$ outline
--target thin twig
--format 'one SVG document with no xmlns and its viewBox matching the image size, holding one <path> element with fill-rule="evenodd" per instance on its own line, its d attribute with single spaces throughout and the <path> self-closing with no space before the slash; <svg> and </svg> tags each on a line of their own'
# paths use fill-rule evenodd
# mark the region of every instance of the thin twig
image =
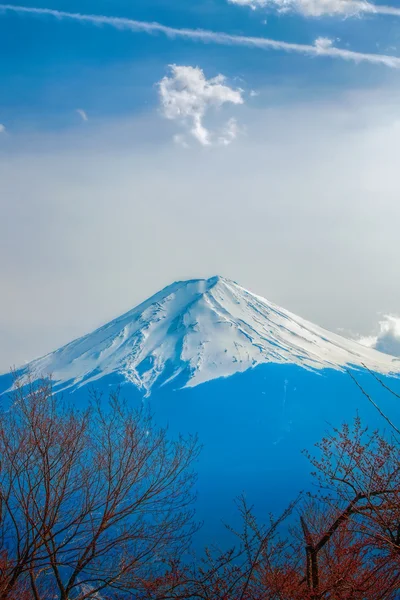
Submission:
<svg viewBox="0 0 400 600">
<path fill-rule="evenodd" d="M 387 422 L 397 433 L 399 435 L 400 435 L 400 431 L 387 416 L 376 403 L 360 384 L 350 370 L 346 370 L 348 374 L 363 394 L 375 408 L 379 413 Z"/>
</svg>

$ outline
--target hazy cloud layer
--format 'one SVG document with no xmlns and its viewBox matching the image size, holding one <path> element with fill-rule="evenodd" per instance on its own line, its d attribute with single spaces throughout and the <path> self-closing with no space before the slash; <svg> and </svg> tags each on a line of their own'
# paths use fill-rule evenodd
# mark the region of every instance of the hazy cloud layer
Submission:
<svg viewBox="0 0 400 600">
<path fill-rule="evenodd" d="M 244 103 L 242 89 L 234 89 L 228 85 L 224 76 L 220 75 L 207 80 L 203 71 L 199 67 L 170 65 L 171 76 L 165 76 L 159 83 L 159 93 L 162 112 L 167 119 L 175 121 L 179 124 L 199 143 L 204 146 L 215 144 L 228 145 L 236 138 L 238 130 L 236 120 L 232 118 L 217 131 L 212 131 L 206 127 L 204 121 L 208 112 L 213 109 L 218 109 L 227 104 L 239 105 Z M 187 140 L 180 135 L 174 139 L 185 146 Z"/>
<path fill-rule="evenodd" d="M 0 280 L 7 283 L 1 294 L 0 327 L 0 366 L 4 369 L 51 350 L 122 313 L 173 280 L 218 274 L 240 281 L 242 285 L 331 330 L 341 327 L 365 334 L 373 330 L 377 314 L 398 314 L 400 305 L 398 223 L 400 218 L 398 164 L 400 121 L 398 116 L 399 92 L 391 88 L 384 94 L 360 92 L 307 105 L 276 101 L 270 109 L 240 108 L 248 132 L 235 144 L 208 152 L 200 144 L 188 151 L 170 144 L 170 123 L 149 113 L 135 120 L 121 120 L 101 129 L 98 123 L 53 136 L 28 134 L 3 137 L 0 146 L 0 209 L 4 226 L 0 240 Z M 286 90 L 284 97 L 297 98 L 296 90 Z"/>
</svg>

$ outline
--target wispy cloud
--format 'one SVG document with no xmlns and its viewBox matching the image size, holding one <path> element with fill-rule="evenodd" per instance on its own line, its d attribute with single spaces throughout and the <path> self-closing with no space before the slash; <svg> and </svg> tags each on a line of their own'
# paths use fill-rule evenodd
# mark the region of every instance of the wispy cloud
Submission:
<svg viewBox="0 0 400 600">
<path fill-rule="evenodd" d="M 282 12 L 296 12 L 308 17 L 337 16 L 345 16 L 343 17 L 357 16 L 363 14 L 372 14 L 394 16 L 400 16 L 400 8 L 382 5 L 377 5 L 365 0 L 228 0 L 230 3 L 244 6 L 248 6 L 253 9 L 270 7 Z"/>
<path fill-rule="evenodd" d="M 77 109 L 76 112 L 81 118 L 84 122 L 87 122 L 89 120 L 86 111 L 82 109 Z"/>
<path fill-rule="evenodd" d="M 226 104 L 243 104 L 243 90 L 233 88 L 227 85 L 224 75 L 219 75 L 207 81 L 203 70 L 198 67 L 171 65 L 171 75 L 163 78 L 159 83 L 159 90 L 162 112 L 166 118 L 176 121 L 186 129 L 201 145 L 206 146 L 215 144 L 228 145 L 237 137 L 238 129 L 236 120 L 232 118 L 224 126 L 219 133 L 210 130 L 204 126 L 204 119 L 209 110 L 213 108 L 219 108 Z M 186 144 L 185 138 L 178 134 L 174 140 L 182 145 Z"/>
<path fill-rule="evenodd" d="M 6 131 L 6 127 L 2 124 L 0 122 L 0 134 L 5 133 Z"/>
<path fill-rule="evenodd" d="M 272 50 L 297 53 L 312 56 L 325 56 L 357 63 L 364 62 L 379 65 L 383 65 L 393 68 L 400 68 L 400 57 L 381 54 L 363 53 L 340 48 L 333 46 L 323 47 L 319 44 L 300 44 L 260 37 L 243 36 L 208 30 L 169 27 L 155 22 L 148 22 L 108 16 L 73 13 L 44 8 L 35 8 L 0 4 L 0 11 L 11 11 L 18 14 L 25 14 L 41 16 L 50 16 L 60 19 L 67 19 L 97 25 L 108 25 L 117 29 L 150 34 L 160 33 L 171 38 L 181 38 L 194 41 L 229 46 L 241 46 L 266 50 Z M 384 14 L 391 14 L 400 16 L 400 9 L 394 9 L 379 6 L 379 12 L 383 14 L 383 10 L 388 11 Z"/>
</svg>

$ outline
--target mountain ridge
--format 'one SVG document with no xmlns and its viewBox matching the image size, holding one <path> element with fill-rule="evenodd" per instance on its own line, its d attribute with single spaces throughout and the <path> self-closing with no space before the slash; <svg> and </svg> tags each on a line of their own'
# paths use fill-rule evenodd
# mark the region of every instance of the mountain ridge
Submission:
<svg viewBox="0 0 400 600">
<path fill-rule="evenodd" d="M 154 386 L 162 386 L 180 379 L 184 386 L 192 387 L 219 377 L 227 377 L 265 363 L 283 363 L 296 364 L 310 370 L 360 368 L 364 365 L 373 371 L 386 374 L 400 373 L 400 360 L 362 346 L 311 323 L 245 289 L 235 282 L 220 276 L 215 276 L 208 279 L 193 279 L 170 284 L 134 308 L 92 332 L 73 341 L 59 349 L 29 363 L 22 370 L 38 377 L 51 374 L 57 389 L 74 389 L 115 372 L 149 396 Z"/>
</svg>

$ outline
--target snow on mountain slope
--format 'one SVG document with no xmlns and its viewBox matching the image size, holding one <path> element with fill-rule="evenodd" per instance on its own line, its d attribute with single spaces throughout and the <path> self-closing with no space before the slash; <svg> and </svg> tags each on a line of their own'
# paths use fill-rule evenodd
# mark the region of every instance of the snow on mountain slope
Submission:
<svg viewBox="0 0 400 600">
<path fill-rule="evenodd" d="M 364 363 L 373 371 L 387 374 L 400 372 L 400 360 L 372 350 L 334 334 L 330 333 L 251 293 L 232 281 L 219 277 L 206 280 L 196 280 L 174 283 L 129 312 L 87 335 L 40 359 L 34 361 L 27 366 L 35 376 L 51 374 L 56 385 L 62 389 L 75 388 L 114 373 L 120 374 L 148 394 L 154 385 L 162 385 L 182 374 L 187 386 L 193 386 L 216 378 L 229 376 L 267 362 L 296 364 L 308 369 L 319 370 L 324 368 L 343 369 L 349 366 L 359 367 Z"/>
</svg>

